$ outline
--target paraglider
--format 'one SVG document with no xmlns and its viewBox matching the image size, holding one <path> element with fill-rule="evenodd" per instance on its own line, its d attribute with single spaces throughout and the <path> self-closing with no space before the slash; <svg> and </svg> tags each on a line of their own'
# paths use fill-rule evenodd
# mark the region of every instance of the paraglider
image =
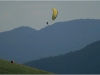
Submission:
<svg viewBox="0 0 100 75">
<path fill-rule="evenodd" d="M 48 25 L 48 22 L 47 23 Z"/>
<path fill-rule="evenodd" d="M 56 18 L 58 14 L 58 10 L 56 8 L 52 8 L 52 20 L 53 22 Z M 46 24 L 48 25 L 48 21 Z"/>
<path fill-rule="evenodd" d="M 56 18 L 58 14 L 58 10 L 56 8 L 52 8 L 53 13 L 52 14 L 52 20 L 53 22 Z"/>
</svg>

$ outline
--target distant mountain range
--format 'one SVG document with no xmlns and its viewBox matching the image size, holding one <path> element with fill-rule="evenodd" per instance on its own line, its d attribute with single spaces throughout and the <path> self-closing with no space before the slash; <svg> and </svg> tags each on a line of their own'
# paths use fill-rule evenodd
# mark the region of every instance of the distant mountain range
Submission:
<svg viewBox="0 0 100 75">
<path fill-rule="evenodd" d="M 81 49 L 76 51 L 72 51 L 68 53 L 62 55 L 49 57 L 40 59 L 33 61 L 28 62 L 23 64 L 26 65 L 40 69 L 52 72 L 58 74 L 100 74 L 100 41 L 96 41 L 98 42 L 95 42 L 91 44 L 90 44 L 85 47 Z"/>
<path fill-rule="evenodd" d="M 19 63 L 23 63 L 29 61 L 41 58 L 51 56 L 53 56 L 66 53 L 66 52 L 78 50 L 95 41 L 100 40 L 100 20 L 94 19 L 78 19 L 76 20 L 72 20 L 64 22 L 59 22 L 52 24 L 54 25 L 49 25 L 46 27 L 38 31 L 32 28 L 23 26 L 18 28 L 16 28 L 10 31 L 2 32 L 0 34 L 0 57 L 7 60 L 11 60 L 11 59 L 15 60 L 15 62 Z"/>
</svg>

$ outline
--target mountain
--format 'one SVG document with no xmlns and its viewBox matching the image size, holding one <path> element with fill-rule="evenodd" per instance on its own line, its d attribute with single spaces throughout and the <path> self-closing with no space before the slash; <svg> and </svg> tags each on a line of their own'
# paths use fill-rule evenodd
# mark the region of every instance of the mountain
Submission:
<svg viewBox="0 0 100 75">
<path fill-rule="evenodd" d="M 81 49 L 76 51 L 72 51 L 62 55 L 49 57 L 36 60 L 25 63 L 23 64 L 26 65 L 40 69 L 44 70 L 58 74 L 100 74 L 100 41 L 96 41 L 98 42 L 93 42 L 93 43 L 88 45 L 85 47 Z"/>
<path fill-rule="evenodd" d="M 50 74 L 50 72 L 48 72 L 34 68 L 33 68 L 26 66 L 20 64 L 14 63 L 13 64 L 8 61 L 0 59 L 0 74 Z"/>
<path fill-rule="evenodd" d="M 36 32 L 38 31 L 29 27 L 21 26 L 23 27 L 16 28 L 10 31 L 0 33 L 0 48 L 1 52 L 0 53 L 0 57 L 4 59 L 9 60 L 13 59 L 15 62 L 20 63 L 24 62 L 28 60 L 29 57 L 30 59 L 30 56 L 28 57 L 29 54 L 31 54 L 31 50 L 34 50 L 30 48 L 34 47 L 32 46 L 33 42 L 33 39 L 31 39 L 31 41 L 29 36 L 35 33 Z"/>
<path fill-rule="evenodd" d="M 95 41 L 100 40 L 100 20 L 96 19 L 75 19 L 77 20 L 72 20 L 63 22 L 59 22 L 52 24 L 54 25 L 49 25 L 46 27 L 40 30 L 36 30 L 32 28 L 24 26 L 16 28 L 10 31 L 2 32 L 0 34 L 0 57 L 4 59 L 9 60 L 13 59 L 15 62 L 20 63 L 28 62 L 29 61 L 34 60 L 45 57 L 52 56 L 53 56 L 66 53 L 66 52 L 78 50 Z"/>
</svg>

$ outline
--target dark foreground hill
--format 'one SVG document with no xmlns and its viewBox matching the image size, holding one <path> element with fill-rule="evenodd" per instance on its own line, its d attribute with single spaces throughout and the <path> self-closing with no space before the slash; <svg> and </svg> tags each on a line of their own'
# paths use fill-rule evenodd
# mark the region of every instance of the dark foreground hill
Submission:
<svg viewBox="0 0 100 75">
<path fill-rule="evenodd" d="M 0 57 L 4 59 L 9 60 L 13 59 L 14 61 L 18 63 L 22 63 L 33 60 L 38 59 L 44 57 L 53 56 L 66 53 L 66 52 L 73 51 L 80 49 L 86 46 L 86 45 L 98 40 L 100 40 L 100 20 L 94 19 L 77 19 L 79 20 L 74 20 L 63 22 L 59 22 L 52 24 L 54 25 L 49 25 L 46 27 L 38 31 L 32 28 L 28 27 L 21 27 L 14 29 L 13 30 L 0 33 Z"/>
<path fill-rule="evenodd" d="M 26 66 L 15 63 L 13 64 L 7 61 L 3 60 L 0 59 L 0 74 L 50 74 L 50 72 L 48 72 L 34 68 L 33 68 Z"/>
<path fill-rule="evenodd" d="M 100 74 L 100 41 L 96 41 L 98 42 L 95 42 L 91 44 L 87 45 L 87 46 L 80 50 L 74 51 L 74 52 L 72 51 L 63 55 L 56 56 L 54 57 L 50 57 L 37 60 L 28 62 L 23 65 L 27 65 L 32 67 L 36 67 L 36 68 L 52 72 L 60 74 Z"/>
</svg>

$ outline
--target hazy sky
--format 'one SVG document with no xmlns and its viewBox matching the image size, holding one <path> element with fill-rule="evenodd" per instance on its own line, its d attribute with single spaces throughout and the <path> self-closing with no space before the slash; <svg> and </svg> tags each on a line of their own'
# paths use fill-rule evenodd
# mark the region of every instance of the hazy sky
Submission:
<svg viewBox="0 0 100 75">
<path fill-rule="evenodd" d="M 100 19 L 100 1 L 0 1 L 0 32 L 5 31 L 11 30 L 17 27 L 24 26 L 28 26 L 38 30 L 45 27 L 46 25 L 47 27 L 46 22 L 49 22 L 50 26 L 51 25 L 56 22 L 61 22 L 71 20 L 84 18 L 83 19 L 89 18 L 94 19 Z M 57 9 L 58 9 L 58 16 L 55 21 L 52 21 L 51 16 L 52 18 L 52 9 L 53 7 Z"/>
</svg>

